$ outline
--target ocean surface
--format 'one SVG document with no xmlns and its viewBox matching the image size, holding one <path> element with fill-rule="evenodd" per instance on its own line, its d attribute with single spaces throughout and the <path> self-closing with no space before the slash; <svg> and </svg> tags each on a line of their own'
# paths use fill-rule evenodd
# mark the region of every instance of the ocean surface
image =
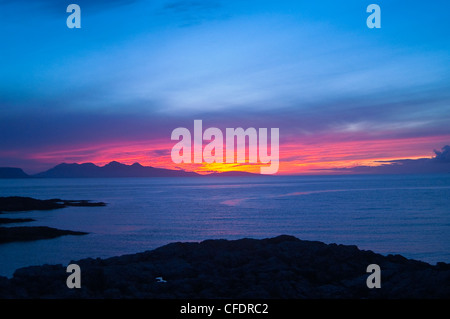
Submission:
<svg viewBox="0 0 450 319">
<path fill-rule="evenodd" d="M 84 236 L 65 236 L 53 239 L 4 244 L 0 244 L 0 275 L 10 277 L 17 268 L 31 265 L 52 264 L 68 265 L 71 261 L 89 257 L 108 257 L 145 251 L 176 241 L 201 241 L 207 239 L 267 238 L 283 234 L 293 235 L 301 239 L 353 245 L 382 254 L 400 254 L 406 257 L 425 261 L 433 264 L 439 261 L 450 263 L 450 174 L 433 175 L 317 176 L 289 176 L 173 178 L 43 179 L 0 180 L 0 196 L 27 196 L 42 199 L 56 198 L 77 200 L 82 199 L 107 202 L 107 207 L 70 207 L 56 210 L 9 213 L 1 216 L 15 218 L 35 218 L 34 222 L 2 225 L 6 227 L 17 226 L 47 226 L 63 229 L 90 232 Z"/>
</svg>

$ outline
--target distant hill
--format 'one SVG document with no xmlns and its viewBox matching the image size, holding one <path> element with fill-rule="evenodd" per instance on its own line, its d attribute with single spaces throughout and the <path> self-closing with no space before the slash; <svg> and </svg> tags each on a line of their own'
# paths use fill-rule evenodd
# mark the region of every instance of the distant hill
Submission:
<svg viewBox="0 0 450 319">
<path fill-rule="evenodd" d="M 246 172 L 242 171 L 228 171 L 224 172 L 216 172 L 205 175 L 203 176 L 214 177 L 236 177 L 255 176 L 263 176 L 263 175 L 255 173 Z"/>
<path fill-rule="evenodd" d="M 201 176 L 194 172 L 188 172 L 180 170 L 175 170 L 156 168 L 149 166 L 143 166 L 138 163 L 127 165 L 114 161 L 104 166 L 98 166 L 92 163 L 74 164 L 65 164 L 67 163 L 60 164 L 49 170 L 33 175 L 34 177 L 47 178 L 91 178 L 134 177 L 190 177 Z"/>
<path fill-rule="evenodd" d="M 30 175 L 26 174 L 21 168 L 3 167 L 0 167 L 0 178 L 6 179 L 19 178 L 30 178 Z"/>
</svg>

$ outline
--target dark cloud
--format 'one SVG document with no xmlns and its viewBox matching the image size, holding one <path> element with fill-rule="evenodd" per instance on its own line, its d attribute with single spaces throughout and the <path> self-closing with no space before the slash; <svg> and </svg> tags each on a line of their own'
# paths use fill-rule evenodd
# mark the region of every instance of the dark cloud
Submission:
<svg viewBox="0 0 450 319">
<path fill-rule="evenodd" d="M 34 150 L 64 147 L 68 145 L 82 145 L 96 143 L 100 144 L 112 141 L 125 141 L 129 140 L 142 141 L 151 139 L 166 138 L 170 141 L 170 135 L 173 128 L 172 121 L 161 116 L 136 114 L 122 114 L 116 113 L 106 114 L 87 112 L 70 113 L 72 112 L 51 113 L 41 109 L 21 115 L 21 117 L 1 116 L 0 121 L 0 133 L 2 137 L 0 144 L 0 150 Z"/>
<path fill-rule="evenodd" d="M 447 145 L 442 148 L 442 151 L 440 151 L 434 150 L 434 151 L 436 155 L 433 160 L 437 162 L 450 163 L 450 146 L 448 145 Z"/>
<path fill-rule="evenodd" d="M 417 174 L 440 173 L 450 173 L 450 145 L 445 145 L 442 149 L 442 151 L 434 151 L 436 156 L 431 158 L 409 159 L 404 159 L 386 162 L 384 161 L 379 161 L 379 163 L 386 163 L 379 166 L 359 166 L 348 168 L 334 169 L 333 172 L 357 174 Z"/>
<path fill-rule="evenodd" d="M 170 156 L 171 154 L 171 150 L 169 149 L 157 149 L 159 150 L 154 150 L 150 151 L 152 157 L 159 157 Z"/>
</svg>

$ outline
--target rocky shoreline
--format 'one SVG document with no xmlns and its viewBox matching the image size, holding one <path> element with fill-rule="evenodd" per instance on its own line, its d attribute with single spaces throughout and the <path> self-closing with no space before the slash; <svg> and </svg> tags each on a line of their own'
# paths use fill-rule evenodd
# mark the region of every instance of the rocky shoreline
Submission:
<svg viewBox="0 0 450 319">
<path fill-rule="evenodd" d="M 0 214 L 5 213 L 21 212 L 39 210 L 51 210 L 64 208 L 69 206 L 90 207 L 105 206 L 106 204 L 102 202 L 91 202 L 87 200 L 65 200 L 57 199 L 41 200 L 28 197 L 10 196 L 12 197 L 0 197 Z M 5 243 L 24 241 L 29 241 L 54 238 L 66 235 L 84 235 L 88 233 L 68 230 L 64 230 L 43 226 L 25 226 L 23 227 L 0 227 L 0 244 Z M 0 224 L 24 223 L 36 220 L 29 218 L 2 218 L 0 220 Z"/>
<path fill-rule="evenodd" d="M 58 237 L 66 235 L 84 235 L 89 233 L 76 231 L 67 230 L 63 230 L 45 226 L 28 226 L 26 227 L 0 227 L 0 243 L 18 242 L 23 241 L 31 241 L 43 239 L 49 239 Z"/>
<path fill-rule="evenodd" d="M 26 222 L 35 221 L 35 219 L 27 218 L 0 218 L 0 224 L 20 223 Z"/>
<path fill-rule="evenodd" d="M 18 269 L 11 279 L 0 277 L 0 298 L 55 298 L 120 299 L 124 298 L 143 299 L 220 299 L 224 298 L 261 299 L 414 299 L 450 299 L 450 264 L 440 263 L 433 265 L 396 255 L 385 256 L 369 251 L 360 250 L 355 246 L 341 245 L 302 240 L 284 235 L 270 239 L 208 240 L 198 243 L 173 243 L 148 252 L 103 259 L 85 259 L 71 262 L 79 265 L 81 270 L 81 289 L 69 289 L 66 285 L 66 265 L 49 265 L 29 267 Z M 366 282 L 369 275 L 366 271 L 369 264 L 378 264 L 381 269 L 381 288 L 368 289 Z"/>
<path fill-rule="evenodd" d="M 70 206 L 94 207 L 101 206 L 106 206 L 106 204 L 102 202 L 91 202 L 87 200 L 72 200 L 52 199 L 44 200 L 36 199 L 29 197 L 11 196 L 9 197 L 0 197 L 0 213 L 39 210 L 50 210 L 64 208 Z"/>
</svg>

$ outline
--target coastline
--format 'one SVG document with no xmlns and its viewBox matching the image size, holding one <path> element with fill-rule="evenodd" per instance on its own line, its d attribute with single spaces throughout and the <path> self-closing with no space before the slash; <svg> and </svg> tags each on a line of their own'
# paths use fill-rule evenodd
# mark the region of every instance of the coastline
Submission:
<svg viewBox="0 0 450 319">
<path fill-rule="evenodd" d="M 0 214 L 5 213 L 23 212 L 41 210 L 52 210 L 64 208 L 69 206 L 86 207 L 96 207 L 107 206 L 102 202 L 91 202 L 87 200 L 66 200 L 56 199 L 42 200 L 29 197 L 11 196 L 9 197 L 0 197 Z M 63 230 L 45 226 L 30 226 L 0 227 L 0 244 L 6 243 L 38 240 L 43 239 L 50 239 L 67 235 L 84 235 L 89 233 L 69 230 Z M 29 218 L 6 218 L 0 217 L 0 225 L 5 224 L 11 224 L 31 222 L 36 220 Z"/>
<path fill-rule="evenodd" d="M 31 241 L 43 239 L 50 239 L 55 238 L 60 236 L 71 235 L 85 235 L 89 233 L 84 232 L 67 230 L 63 230 L 45 226 L 25 226 L 23 227 L 19 226 L 17 227 L 0 227 L 0 244 L 6 243 L 27 241 Z"/>
<path fill-rule="evenodd" d="M 433 265 L 396 255 L 385 256 L 349 245 L 327 244 L 321 242 L 301 240 L 293 236 L 284 235 L 267 239 L 207 240 L 197 243 L 172 243 L 150 251 L 104 259 L 89 258 L 71 262 L 80 266 L 82 287 L 78 289 L 69 289 L 66 285 L 66 265 L 49 265 L 25 267 L 17 270 L 11 279 L 0 277 L 0 298 L 7 299 L 47 298 L 52 299 L 129 299 L 225 299 L 229 298 L 248 299 L 418 299 L 448 299 L 450 295 L 450 264 L 440 263 Z M 366 270 L 369 264 L 378 264 L 381 269 L 381 289 L 369 289 L 365 283 L 369 275 Z"/>
</svg>

